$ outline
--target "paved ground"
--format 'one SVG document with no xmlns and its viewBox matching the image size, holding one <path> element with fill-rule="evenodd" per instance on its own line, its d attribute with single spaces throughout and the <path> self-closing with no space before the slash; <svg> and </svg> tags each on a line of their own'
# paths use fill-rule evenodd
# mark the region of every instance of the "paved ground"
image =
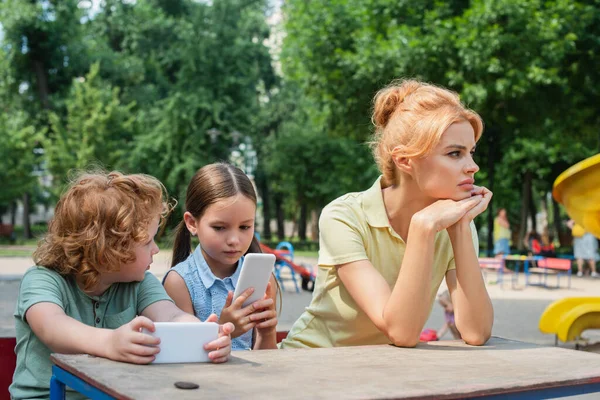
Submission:
<svg viewBox="0 0 600 400">
<path fill-rule="evenodd" d="M 573 277 L 570 289 L 564 288 L 567 284 L 567 279 L 561 278 L 562 289 L 548 289 L 530 286 L 526 287 L 522 273 L 513 289 L 508 281 L 502 286 L 492 283 L 496 277 L 494 272 L 485 277 L 489 282 L 488 289 L 494 305 L 495 316 L 493 334 L 497 336 L 541 344 L 553 345 L 554 336 L 542 334 L 538 329 L 539 318 L 545 307 L 553 301 L 564 297 L 583 296 L 600 296 L 600 280 Z M 14 324 L 12 315 L 22 274 L 32 265 L 31 259 L 26 257 L 0 257 L 0 337 L 15 336 Z M 288 281 L 285 285 L 278 330 L 288 330 L 310 302 L 312 294 L 307 292 L 295 293 L 292 282 Z M 169 266 L 170 253 L 162 252 L 155 256 L 151 271 L 161 279 Z M 425 327 L 437 329 L 443 324 L 443 312 L 439 305 L 435 304 Z M 600 331 L 588 331 L 583 335 L 596 345 L 587 346 L 587 350 L 600 353 Z M 597 394 L 568 397 L 573 400 L 589 400 L 597 398 Z M 312 265 L 317 260 L 297 258 L 297 262 L 304 262 Z M 451 339 L 450 333 L 444 339 Z M 573 347 L 571 344 L 564 347 Z"/>
</svg>

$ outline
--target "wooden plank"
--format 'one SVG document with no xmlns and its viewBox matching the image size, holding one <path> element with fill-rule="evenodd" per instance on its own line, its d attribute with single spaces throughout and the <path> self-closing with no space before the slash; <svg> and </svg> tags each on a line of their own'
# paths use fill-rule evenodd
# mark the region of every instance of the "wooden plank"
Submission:
<svg viewBox="0 0 600 400">
<path fill-rule="evenodd" d="M 155 399 L 240 398 L 249 396 L 267 399 L 276 398 L 396 398 L 406 399 L 423 398 L 450 399 L 487 395 L 513 393 L 527 390 L 554 388 L 600 382 L 600 355 L 553 347 L 545 347 L 493 337 L 485 347 L 468 346 L 459 341 L 443 341 L 420 344 L 414 349 L 397 348 L 392 346 L 369 346 L 305 350 L 273 350 L 236 352 L 229 362 L 221 365 L 203 364 L 168 364 L 139 366 L 82 355 L 51 355 L 55 363 L 118 398 L 143 399 Z M 196 390 L 182 390 L 174 387 L 175 381 L 189 381 L 201 386 Z"/>
</svg>

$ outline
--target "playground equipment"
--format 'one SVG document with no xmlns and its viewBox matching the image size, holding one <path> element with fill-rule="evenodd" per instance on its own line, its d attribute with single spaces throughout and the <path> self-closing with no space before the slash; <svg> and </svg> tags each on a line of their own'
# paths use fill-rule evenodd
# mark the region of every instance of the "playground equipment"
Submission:
<svg viewBox="0 0 600 400">
<path fill-rule="evenodd" d="M 539 324 L 539 328 L 541 332 L 555 335 L 555 345 L 559 341 L 565 342 L 576 341 L 576 347 L 578 347 L 582 332 L 588 329 L 600 329 L 600 297 L 573 297 L 558 300 L 549 305 L 545 310 L 540 319 Z"/>
<path fill-rule="evenodd" d="M 553 195 L 557 202 L 562 203 L 565 207 L 570 217 L 587 231 L 600 238 L 600 153 L 578 163 L 572 166 L 559 175 L 554 183 L 553 190 Z"/>
<path fill-rule="evenodd" d="M 283 279 L 281 276 L 281 272 L 282 268 L 288 268 L 297 293 L 301 290 L 297 286 L 296 274 L 299 274 L 301 278 L 301 286 L 303 290 L 310 291 L 314 291 L 314 283 L 316 276 L 314 269 L 301 265 L 296 264 L 293 260 L 294 256 L 294 252 L 293 245 L 288 242 L 280 242 L 275 249 L 273 249 L 261 243 L 260 245 L 263 252 L 273 254 L 276 256 L 275 269 L 275 278 L 281 283 L 283 283 Z"/>
<path fill-rule="evenodd" d="M 553 195 L 556 200 L 564 205 L 570 217 L 587 231 L 600 238 L 600 176 L 600 153 L 570 167 L 557 177 L 554 183 Z M 554 302 L 546 308 L 539 321 L 539 329 L 544 333 L 555 334 L 555 344 L 560 340 L 564 342 L 575 341 L 578 348 L 582 332 L 588 329 L 600 329 L 600 297 L 583 297 L 581 298 L 566 298 Z"/>
</svg>

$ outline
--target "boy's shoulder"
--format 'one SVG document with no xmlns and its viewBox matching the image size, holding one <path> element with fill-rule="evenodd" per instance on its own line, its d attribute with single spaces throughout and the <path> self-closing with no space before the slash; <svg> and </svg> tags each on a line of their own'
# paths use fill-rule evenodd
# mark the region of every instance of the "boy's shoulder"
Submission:
<svg viewBox="0 0 600 400">
<path fill-rule="evenodd" d="M 33 280 L 37 281 L 41 280 L 45 280 L 63 283 L 66 283 L 65 277 L 60 274 L 53 269 L 42 266 L 35 265 L 26 270 L 22 278 L 22 282 L 27 282 Z"/>
</svg>

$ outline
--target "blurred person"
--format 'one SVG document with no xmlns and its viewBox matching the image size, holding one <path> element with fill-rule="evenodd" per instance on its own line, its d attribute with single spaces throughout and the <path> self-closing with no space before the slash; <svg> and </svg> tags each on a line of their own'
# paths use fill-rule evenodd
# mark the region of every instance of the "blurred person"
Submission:
<svg viewBox="0 0 600 400">
<path fill-rule="evenodd" d="M 598 242 L 596 237 L 590 233 L 585 231 L 585 230 L 581 225 L 577 224 L 571 219 L 567 222 L 567 226 L 571 229 L 573 240 L 574 256 L 576 260 L 578 269 L 577 276 L 580 277 L 584 276 L 584 260 L 587 260 L 590 271 L 590 275 L 593 277 L 598 277 L 599 275 L 596 271 L 596 263 L 598 255 Z"/>
<path fill-rule="evenodd" d="M 494 220 L 494 228 L 493 232 L 494 238 L 494 256 L 510 255 L 510 241 L 511 237 L 510 224 L 507 217 L 507 212 L 505 208 L 502 208 L 498 210 L 496 218 Z"/>
</svg>

